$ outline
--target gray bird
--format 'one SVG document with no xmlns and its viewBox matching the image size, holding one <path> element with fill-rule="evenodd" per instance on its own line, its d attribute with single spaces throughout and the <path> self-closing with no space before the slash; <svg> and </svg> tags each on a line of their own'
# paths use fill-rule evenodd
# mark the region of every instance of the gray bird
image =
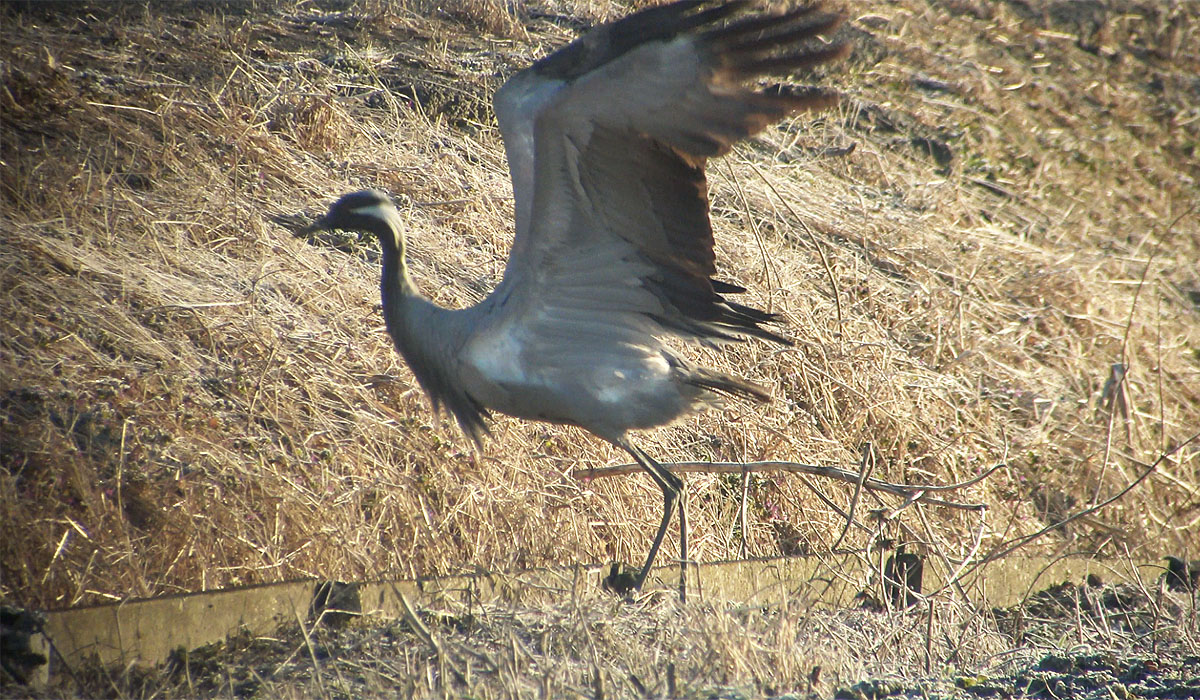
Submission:
<svg viewBox="0 0 1200 700">
<path fill-rule="evenodd" d="M 629 441 L 629 432 L 666 425 L 727 395 L 767 401 L 768 392 L 742 380 L 694 365 L 668 351 L 661 338 L 675 336 L 711 344 L 751 336 L 787 345 L 789 341 L 762 326 L 777 316 L 730 300 L 743 287 L 717 280 L 705 176 L 706 159 L 727 153 L 732 145 L 792 113 L 834 105 L 837 94 L 825 89 L 746 85 L 767 74 L 782 75 L 842 58 L 849 48 L 823 40 L 842 20 L 811 5 L 787 11 L 755 11 L 756 2 L 685 1 L 642 11 L 594 30 L 508 79 L 493 99 L 514 187 L 516 233 L 504 275 L 496 289 L 479 304 L 459 311 L 437 307 L 418 292 L 405 267 L 405 223 L 389 198 L 377 189 L 344 195 L 310 229 L 357 230 L 377 235 L 382 244 L 382 304 L 388 332 L 436 409 L 444 406 L 478 445 L 491 410 L 533 420 L 579 426 L 627 451 L 663 491 L 663 516 L 644 565 L 630 585 L 640 590 L 650 571 L 684 487 L 682 480 Z M 686 520 L 680 511 L 681 596 L 685 596 Z"/>
</svg>

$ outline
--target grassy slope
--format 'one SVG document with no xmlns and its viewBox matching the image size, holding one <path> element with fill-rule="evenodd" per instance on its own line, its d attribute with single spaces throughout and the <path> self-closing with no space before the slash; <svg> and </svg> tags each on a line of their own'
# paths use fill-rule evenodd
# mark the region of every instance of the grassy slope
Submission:
<svg viewBox="0 0 1200 700">
<path fill-rule="evenodd" d="M 434 417 L 381 330 L 372 250 L 354 239 L 303 242 L 288 233 L 291 214 L 316 215 L 336 194 L 369 184 L 392 191 L 410 222 L 415 274 L 428 295 L 449 306 L 479 300 L 503 269 L 512 210 L 502 151 L 486 102 L 505 76 L 568 39 L 578 26 L 623 12 L 599 3 L 538 5 L 513 20 L 481 0 L 457 15 L 368 4 L 138 7 L 6 6 L 2 8 L 0 327 L 0 599 L 45 607 L 316 575 L 351 578 L 641 558 L 658 505 L 657 490 L 643 477 L 576 483 L 567 471 L 622 458 L 580 431 L 500 419 L 484 452 L 475 456 L 449 423 Z M 877 448 L 876 475 L 895 481 L 952 482 L 1005 459 L 1012 466 L 959 497 L 993 506 L 985 523 L 942 509 L 909 510 L 877 534 L 919 540 L 953 558 L 1035 530 L 1112 493 L 1200 425 L 1200 226 L 1194 213 L 1200 126 L 1200 15 L 1192 4 L 1023 2 L 901 0 L 854 4 L 855 57 L 830 78 L 848 94 L 838 112 L 799 118 L 741 148 L 709 170 L 723 272 L 788 319 L 794 352 L 752 345 L 701 358 L 771 387 L 778 400 L 763 411 L 739 405 L 646 436 L 641 443 L 662 459 L 783 459 L 853 465 L 863 442 Z M 1183 547 L 1200 514 L 1200 458 L 1192 444 L 1117 504 L 1038 541 L 1044 550 L 1158 553 Z M 819 494 L 845 506 L 850 492 L 839 485 L 763 476 L 752 491 L 747 545 L 752 554 L 828 550 L 845 522 Z M 738 554 L 737 481 L 691 477 L 695 557 L 710 560 Z M 1098 408 L 1111 364 L 1128 362 L 1127 417 Z M 872 535 L 852 529 L 845 545 L 864 547 Z"/>
</svg>

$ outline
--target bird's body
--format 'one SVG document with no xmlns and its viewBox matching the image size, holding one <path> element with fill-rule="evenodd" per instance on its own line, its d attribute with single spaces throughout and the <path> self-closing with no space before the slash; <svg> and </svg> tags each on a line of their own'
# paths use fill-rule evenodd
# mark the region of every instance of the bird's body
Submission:
<svg viewBox="0 0 1200 700">
<path fill-rule="evenodd" d="M 712 343 L 752 336 L 786 344 L 787 340 L 762 327 L 776 316 L 726 299 L 744 288 L 717 280 L 704 170 L 705 161 L 791 112 L 830 105 L 834 95 L 820 90 L 757 90 L 741 85 L 755 76 L 792 70 L 840 58 L 845 48 L 823 44 L 817 36 L 834 28 L 839 18 L 806 7 L 786 13 L 740 15 L 752 3 L 685 0 L 605 24 L 511 78 L 496 94 L 495 105 L 513 181 L 516 234 L 503 279 L 486 300 L 461 311 L 439 308 L 420 295 L 406 272 L 404 222 L 386 194 L 367 189 L 341 198 L 315 227 L 367 230 L 379 236 L 383 246 L 382 299 L 388 332 L 436 407 L 446 406 L 467 435 L 479 443 L 490 410 L 534 420 L 579 426 L 628 451 L 664 491 L 664 517 L 636 586 L 643 584 L 668 524 L 683 482 L 629 442 L 629 432 L 668 424 L 709 404 L 721 394 L 767 399 L 767 392 L 739 379 L 692 365 L 667 350 L 666 335 Z M 687 547 L 681 524 L 681 551 Z"/>
</svg>

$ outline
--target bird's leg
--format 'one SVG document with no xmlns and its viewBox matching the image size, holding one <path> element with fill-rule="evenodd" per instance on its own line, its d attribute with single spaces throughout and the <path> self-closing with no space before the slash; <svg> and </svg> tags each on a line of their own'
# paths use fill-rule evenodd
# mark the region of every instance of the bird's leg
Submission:
<svg viewBox="0 0 1200 700">
<path fill-rule="evenodd" d="M 663 493 L 664 499 L 663 517 L 651 547 L 645 564 L 637 578 L 634 588 L 640 590 L 651 569 L 669 524 L 672 512 L 684 489 L 682 480 L 654 460 L 645 453 L 627 441 L 622 441 L 617 444 L 625 449 L 659 486 Z M 686 521 L 681 512 L 681 570 L 680 593 L 681 601 L 686 600 Z"/>
<path fill-rule="evenodd" d="M 687 518 L 687 508 L 688 496 L 683 474 L 678 477 L 680 483 L 679 488 L 680 492 L 679 509 L 680 533 L 680 577 L 679 588 L 680 602 L 686 602 L 686 574 L 689 561 L 688 556 L 687 535 L 688 531 Z"/>
</svg>

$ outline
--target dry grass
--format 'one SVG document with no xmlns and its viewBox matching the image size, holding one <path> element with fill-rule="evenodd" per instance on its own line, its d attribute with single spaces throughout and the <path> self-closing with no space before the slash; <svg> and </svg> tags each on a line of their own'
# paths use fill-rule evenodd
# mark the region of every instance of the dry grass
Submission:
<svg viewBox="0 0 1200 700">
<path fill-rule="evenodd" d="M 753 605 L 707 602 L 680 607 L 670 594 L 652 595 L 635 605 L 609 597 L 559 591 L 504 605 L 432 604 L 416 611 L 420 623 L 370 621 L 337 630 L 291 621 L 269 636 L 238 635 L 224 643 L 176 655 L 160 669 L 78 669 L 73 680 L 37 697 L 56 697 L 71 692 L 118 697 L 423 698 L 660 698 L 746 700 L 754 698 L 987 697 L 1186 697 L 1198 687 L 1192 665 L 1200 637 L 1194 604 L 1175 594 L 1149 593 L 1127 585 L 1098 588 L 1063 584 L 1033 597 L 1027 604 L 1010 610 L 971 611 L 968 606 L 942 602 L 907 612 L 872 612 L 862 609 L 832 609 L 786 594 L 774 605 Z"/>
<path fill-rule="evenodd" d="M 0 599 L 45 608 L 310 576 L 361 579 L 617 559 L 641 561 L 660 501 L 657 489 L 642 477 L 575 483 L 568 471 L 623 458 L 580 431 L 501 418 L 477 456 L 449 422 L 434 416 L 381 329 L 375 260 L 368 242 L 297 240 L 282 217 L 317 214 L 338 194 L 367 185 L 391 190 L 408 220 L 415 276 L 428 295 L 447 306 L 474 303 L 500 278 L 511 233 L 510 187 L 487 101 L 502 79 L 571 36 L 576 26 L 621 13 L 599 1 L 528 6 L 515 14 L 482 0 L 446 14 L 420 3 L 139 6 L 4 5 L 2 18 L 1 173 L 0 458 Z M 879 536 L 911 541 L 955 559 L 983 552 L 1105 498 L 1200 426 L 1200 226 L 1195 213 L 1200 139 L 1200 14 L 1193 5 L 1034 3 L 902 0 L 854 4 L 855 58 L 829 77 L 848 94 L 839 111 L 792 120 L 710 168 L 722 273 L 751 288 L 750 300 L 784 314 L 794 351 L 747 343 L 701 359 L 770 387 L 778 400 L 763 410 L 738 404 L 641 438 L 661 460 L 790 460 L 854 466 L 865 442 L 878 452 L 875 475 L 891 481 L 952 482 L 1005 459 L 1011 467 L 962 496 L 991 505 L 987 520 L 917 506 L 887 525 L 852 530 L 843 545 L 865 549 Z M 744 534 L 751 554 L 827 552 L 842 528 L 849 488 L 803 479 L 756 478 L 747 533 L 737 526 L 738 482 L 712 476 L 689 479 L 695 559 L 735 557 Z M 1131 552 L 1143 557 L 1187 548 L 1200 518 L 1200 456 L 1191 444 L 1118 503 L 1035 543 L 1043 551 Z M 1099 405 L 1111 365 L 1127 363 L 1126 414 Z"/>
</svg>

